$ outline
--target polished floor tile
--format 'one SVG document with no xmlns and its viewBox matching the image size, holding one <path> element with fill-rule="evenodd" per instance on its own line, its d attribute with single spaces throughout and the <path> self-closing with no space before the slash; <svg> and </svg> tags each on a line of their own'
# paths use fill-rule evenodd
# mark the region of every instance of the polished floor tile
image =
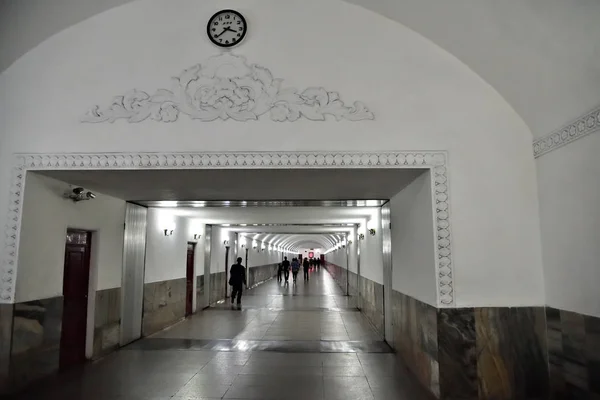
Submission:
<svg viewBox="0 0 600 400">
<path fill-rule="evenodd" d="M 313 271 L 310 281 L 287 286 L 272 280 L 244 293 L 242 310 L 233 310 L 225 303 L 201 312 L 170 328 L 135 343 L 83 368 L 59 375 L 56 380 L 17 395 L 13 399 L 84 400 L 196 400 L 207 399 L 322 400 L 385 399 L 416 400 L 432 399 L 410 376 L 366 318 L 357 310 L 355 298 L 344 296 L 340 288 L 325 270 Z"/>
</svg>

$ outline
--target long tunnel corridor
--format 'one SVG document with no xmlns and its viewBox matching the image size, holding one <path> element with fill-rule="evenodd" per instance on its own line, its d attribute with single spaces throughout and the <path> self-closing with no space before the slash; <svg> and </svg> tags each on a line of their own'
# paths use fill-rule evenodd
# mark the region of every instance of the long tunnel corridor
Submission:
<svg viewBox="0 0 600 400">
<path fill-rule="evenodd" d="M 357 308 L 354 297 L 346 295 L 325 268 L 312 268 L 309 280 L 287 285 L 272 279 L 247 291 L 244 295 L 242 310 L 235 309 L 226 302 L 222 302 L 156 334 L 136 342 L 80 370 L 65 373 L 50 385 L 41 385 L 15 398 L 22 399 L 154 399 L 194 400 L 201 399 L 407 399 L 414 400 L 431 398 L 411 376 L 371 324 Z"/>
</svg>

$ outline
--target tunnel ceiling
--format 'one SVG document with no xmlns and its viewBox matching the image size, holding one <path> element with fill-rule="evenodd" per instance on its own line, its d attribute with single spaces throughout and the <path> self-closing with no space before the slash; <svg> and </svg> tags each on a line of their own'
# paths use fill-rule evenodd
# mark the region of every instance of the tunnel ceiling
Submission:
<svg viewBox="0 0 600 400">
<path fill-rule="evenodd" d="M 78 186 L 129 201 L 158 200 L 336 200 L 361 199 L 366 200 L 389 199 L 413 181 L 419 174 L 423 173 L 423 169 L 287 169 L 201 170 L 151 170 L 45 171 L 41 174 Z"/>
</svg>

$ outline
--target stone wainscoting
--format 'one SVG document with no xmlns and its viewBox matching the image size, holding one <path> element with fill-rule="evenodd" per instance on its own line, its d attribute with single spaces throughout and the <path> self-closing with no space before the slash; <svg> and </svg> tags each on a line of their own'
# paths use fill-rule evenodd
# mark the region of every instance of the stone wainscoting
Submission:
<svg viewBox="0 0 600 400">
<path fill-rule="evenodd" d="M 278 268 L 278 263 L 273 264 L 269 264 L 260 266 L 250 267 L 247 272 L 247 283 L 249 287 L 256 286 L 276 276 Z"/>
<path fill-rule="evenodd" d="M 326 262 L 325 267 L 335 280 L 345 292 L 347 284 L 349 295 L 358 297 L 358 306 L 380 334 L 383 334 L 384 328 L 384 307 L 383 285 L 373 281 L 332 263 Z"/>
<path fill-rule="evenodd" d="M 600 318 L 547 307 L 546 309 L 550 380 L 552 399 L 600 399 Z"/>
<path fill-rule="evenodd" d="M 205 290 L 204 279 L 204 275 L 201 275 L 196 277 L 196 312 L 197 312 L 201 311 L 204 307 L 204 296 Z"/>
<path fill-rule="evenodd" d="M 97 359 L 115 350 L 120 346 L 121 313 L 121 288 L 113 288 L 109 289 L 96 291 L 94 318 L 94 328 L 93 359 Z"/>
<path fill-rule="evenodd" d="M 424 387 L 428 388 L 436 397 L 440 397 L 438 353 L 437 312 L 436 308 L 397 291 L 393 291 L 392 300 L 393 304 L 392 313 L 395 351 Z"/>
<path fill-rule="evenodd" d="M 226 283 L 227 276 L 226 272 L 218 272 L 210 274 L 210 295 L 209 300 L 211 305 L 225 298 L 228 291 L 229 293 L 229 286 L 227 282 Z"/>
<path fill-rule="evenodd" d="M 549 393 L 544 307 L 485 307 L 450 309 L 438 309 L 394 290 L 393 299 L 393 320 L 395 345 L 397 353 L 421 383 L 440 399 L 548 399 Z"/>
<path fill-rule="evenodd" d="M 142 326 L 142 335 L 147 336 L 157 332 L 177 322 L 185 317 L 186 293 L 186 278 L 181 278 L 177 279 L 148 283 L 144 284 L 144 296 Z"/>
<path fill-rule="evenodd" d="M 359 292 L 359 302 L 361 311 L 370 321 L 379 333 L 383 335 L 384 329 L 384 290 L 383 285 L 362 276 L 359 276 L 359 283 L 360 287 Z"/>
<path fill-rule="evenodd" d="M 31 382 L 55 373 L 59 370 L 60 346 L 63 312 L 63 296 L 14 304 L 12 328 L 12 340 L 9 365 L 10 379 L 9 384 L 12 389 L 18 389 Z"/>
</svg>

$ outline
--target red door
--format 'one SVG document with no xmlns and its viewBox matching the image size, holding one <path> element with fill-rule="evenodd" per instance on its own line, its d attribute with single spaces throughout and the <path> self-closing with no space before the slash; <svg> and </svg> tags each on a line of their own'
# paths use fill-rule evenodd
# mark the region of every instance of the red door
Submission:
<svg viewBox="0 0 600 400">
<path fill-rule="evenodd" d="M 193 295 L 194 269 L 194 265 L 195 243 L 188 243 L 187 252 L 186 275 L 186 316 L 193 314 Z"/>
<path fill-rule="evenodd" d="M 64 369 L 85 362 L 86 333 L 88 300 L 90 257 L 91 233 L 83 231 L 67 230 L 63 284 L 63 317 L 60 347 L 60 368 Z"/>
</svg>

